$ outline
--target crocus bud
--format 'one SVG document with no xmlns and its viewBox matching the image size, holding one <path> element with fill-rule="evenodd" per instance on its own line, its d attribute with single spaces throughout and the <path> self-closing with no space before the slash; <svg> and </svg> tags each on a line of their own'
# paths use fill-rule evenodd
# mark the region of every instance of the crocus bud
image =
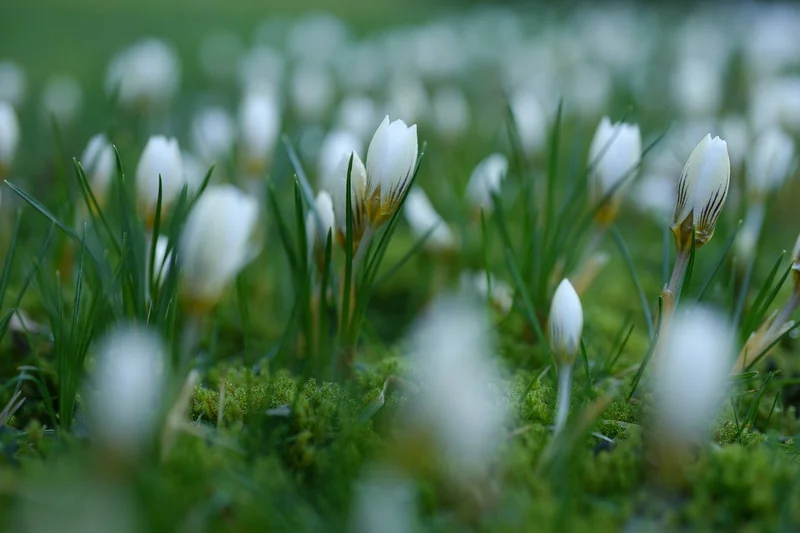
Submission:
<svg viewBox="0 0 800 533">
<path fill-rule="evenodd" d="M 451 250 L 455 244 L 455 238 L 450 228 L 434 208 L 424 191 L 420 189 L 415 189 L 409 192 L 404 208 L 404 214 L 416 239 L 420 239 L 427 235 L 424 246 L 429 250 L 437 252 Z"/>
<path fill-rule="evenodd" d="M 747 164 L 747 184 L 749 196 L 748 200 L 763 201 L 765 195 L 780 188 L 785 182 L 792 170 L 795 160 L 795 147 L 792 138 L 777 126 L 765 131 L 757 138 L 748 155 Z"/>
<path fill-rule="evenodd" d="M 183 164 L 179 145 L 177 139 L 160 136 L 154 136 L 149 139 L 139 160 L 136 172 L 137 201 L 149 225 L 154 219 L 158 201 L 159 185 L 159 177 L 161 181 L 162 209 L 162 217 L 166 208 L 176 199 L 185 183 Z"/>
<path fill-rule="evenodd" d="M 583 324 L 583 311 L 579 296 L 568 279 L 563 279 L 555 291 L 551 305 L 549 321 L 550 344 L 556 363 L 560 365 L 571 365 L 574 361 L 580 346 Z"/>
<path fill-rule="evenodd" d="M 691 247 L 693 226 L 696 236 L 696 248 L 701 247 L 712 238 L 717 221 L 727 197 L 730 178 L 730 165 L 726 142 L 718 137 L 712 138 L 707 134 L 692 152 L 683 170 L 678 183 L 677 200 L 672 222 L 672 230 L 676 237 L 679 249 L 686 251 Z"/>
<path fill-rule="evenodd" d="M 200 313 L 207 311 L 216 304 L 225 289 L 242 268 L 256 256 L 259 250 L 253 242 L 258 214 L 258 201 L 230 184 L 209 186 L 196 203 L 189 215 L 181 237 L 178 257 L 182 270 L 183 293 L 192 311 Z"/>
<path fill-rule="evenodd" d="M 317 196 L 315 200 L 315 209 L 318 217 L 310 210 L 306 217 L 306 232 L 308 248 L 310 256 L 316 249 L 319 262 L 324 266 L 324 255 L 328 233 L 334 230 L 335 218 L 332 198 L 329 193 L 325 191 L 321 191 Z M 335 238 L 335 231 L 333 235 Z"/>
<path fill-rule="evenodd" d="M 90 139 L 81 157 L 81 162 L 94 195 L 98 202 L 102 205 L 106 197 L 115 171 L 116 161 L 115 154 L 112 146 L 104 134 L 97 134 Z"/>
<path fill-rule="evenodd" d="M 367 163 L 367 214 L 371 225 L 376 228 L 390 219 L 397 210 L 414 175 L 418 154 L 417 131 L 416 125 L 408 126 L 401 120 L 390 122 L 388 114 L 376 131 L 368 148 Z"/>
<path fill-rule="evenodd" d="M 466 195 L 470 202 L 477 208 L 490 213 L 493 209 L 494 205 L 492 197 L 493 194 L 499 194 L 501 185 L 507 174 L 509 165 L 508 160 L 503 154 L 495 153 L 490 155 L 483 160 L 476 166 L 471 175 L 467 186 Z"/>
<path fill-rule="evenodd" d="M 605 225 L 610 224 L 616 218 L 622 198 L 622 187 L 625 181 L 632 177 L 640 161 L 642 149 L 640 131 L 638 125 L 621 123 L 612 124 L 608 117 L 604 117 L 598 126 L 591 144 L 589 154 L 589 163 L 592 167 L 591 182 L 592 203 L 599 208 L 595 216 L 598 223 Z"/>
<path fill-rule="evenodd" d="M 241 131 L 241 146 L 247 171 L 252 174 L 263 172 L 275 146 L 280 130 L 280 109 L 277 101 L 270 91 L 253 89 L 245 96 L 239 108 L 239 119 Z"/>
<path fill-rule="evenodd" d="M 97 366 L 93 375 L 91 391 L 87 398 L 93 433 L 103 446 L 116 453 L 129 456 L 136 456 L 154 435 L 159 415 L 159 403 L 162 397 L 165 367 L 165 354 L 163 344 L 156 334 L 146 330 L 124 327 L 111 332 L 99 345 L 97 351 Z"/>
<path fill-rule="evenodd" d="M 366 228 L 367 220 L 365 200 L 367 177 L 366 168 L 356 152 L 342 155 L 336 168 L 329 176 L 324 185 L 324 189 L 329 193 L 332 199 L 336 225 L 336 239 L 343 247 L 346 243 L 347 219 L 347 187 L 348 171 L 352 156 L 352 169 L 350 174 L 351 210 L 353 221 L 353 235 L 354 248 L 357 246 Z"/>
<path fill-rule="evenodd" d="M 192 121 L 191 133 L 192 145 L 196 154 L 201 157 L 204 163 L 208 164 L 221 161 L 231 153 L 236 135 L 234 120 L 223 107 L 210 107 L 199 111 Z"/>
<path fill-rule="evenodd" d="M 670 327 L 663 353 L 655 360 L 654 384 L 655 422 L 664 433 L 660 437 L 691 443 L 703 436 L 712 420 L 715 412 L 724 398 L 734 351 L 734 332 L 725 319 L 706 307 L 683 308 L 676 314 Z"/>
<path fill-rule="evenodd" d="M 20 132 L 19 125 L 16 114 L 13 107 L 8 103 L 0 101 L 0 177 L 4 176 L 12 164 L 17 148 L 19 142 Z"/>
</svg>

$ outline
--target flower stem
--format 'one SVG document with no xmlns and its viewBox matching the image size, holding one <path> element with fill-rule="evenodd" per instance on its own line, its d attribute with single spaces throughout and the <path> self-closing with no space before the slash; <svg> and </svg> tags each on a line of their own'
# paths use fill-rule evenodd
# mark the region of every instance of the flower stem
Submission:
<svg viewBox="0 0 800 533">
<path fill-rule="evenodd" d="M 679 249 L 670 281 L 666 289 L 677 297 L 682 287 L 682 286 L 686 273 L 690 256 L 690 254 L 688 250 Z"/>
<path fill-rule="evenodd" d="M 559 368 L 558 385 L 558 395 L 556 416 L 555 429 L 555 434 L 559 435 L 563 429 L 567 420 L 570 404 L 571 381 L 572 369 L 572 364 L 563 365 Z"/>
</svg>

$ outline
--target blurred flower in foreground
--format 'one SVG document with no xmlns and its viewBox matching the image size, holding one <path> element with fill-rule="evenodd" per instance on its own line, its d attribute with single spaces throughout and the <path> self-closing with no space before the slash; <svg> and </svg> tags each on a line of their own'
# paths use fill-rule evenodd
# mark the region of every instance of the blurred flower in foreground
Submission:
<svg viewBox="0 0 800 533">
<path fill-rule="evenodd" d="M 21 67 L 11 61 L 0 61 L 0 103 L 5 102 L 14 107 L 18 107 L 24 102 L 27 83 L 25 74 Z"/>
<path fill-rule="evenodd" d="M 455 245 L 455 238 L 449 226 L 434 208 L 424 191 L 419 188 L 409 191 L 404 208 L 404 214 L 415 238 L 420 239 L 427 235 L 424 247 L 430 250 L 440 252 L 453 249 Z"/>
<path fill-rule="evenodd" d="M 20 129 L 16 113 L 10 103 L 0 101 L 0 178 L 4 177 L 12 165 L 20 139 Z"/>
<path fill-rule="evenodd" d="M 468 199 L 475 207 L 489 213 L 493 211 L 494 205 L 492 194 L 499 194 L 501 185 L 507 174 L 509 165 L 508 160 L 504 154 L 494 153 L 482 160 L 475 168 L 472 172 L 467 186 L 466 193 Z"/>
<path fill-rule="evenodd" d="M 198 200 L 188 217 L 180 240 L 179 257 L 183 287 L 182 293 L 192 311 L 196 313 L 205 313 L 215 305 L 228 285 L 245 265 L 255 258 L 260 249 L 253 241 L 258 215 L 258 203 L 256 199 L 244 193 L 231 184 L 209 186 Z"/>
<path fill-rule="evenodd" d="M 101 207 L 104 205 L 116 168 L 116 157 L 113 147 L 104 134 L 97 134 L 90 139 L 81 157 L 80 161 L 88 180 L 93 194 Z"/>
<path fill-rule="evenodd" d="M 445 466 L 445 472 L 457 481 L 467 481 L 485 474 L 497 446 L 504 438 L 504 428 L 507 418 L 506 407 L 496 397 L 491 387 L 500 381 L 500 375 L 492 358 L 492 345 L 489 338 L 490 325 L 483 311 L 466 300 L 451 297 L 437 300 L 412 331 L 410 357 L 421 378 L 421 392 L 412 400 L 416 403 L 407 410 L 408 435 L 425 435 L 436 448 L 417 452 L 427 455 L 433 453 Z"/>
<path fill-rule="evenodd" d="M 618 123 L 612 124 L 608 117 L 603 117 L 596 131 L 589 150 L 589 164 L 592 170 L 591 179 L 592 207 L 599 207 L 594 218 L 599 224 L 608 225 L 616 219 L 621 201 L 624 185 L 632 179 L 640 162 L 642 148 L 641 137 L 638 125 L 634 124 Z"/>
<path fill-rule="evenodd" d="M 572 368 L 577 354 L 580 349 L 581 338 L 583 327 L 583 311 L 581 302 L 579 297 L 569 280 L 563 279 L 557 288 L 552 300 L 549 318 L 549 327 L 550 345 L 559 374 L 558 397 L 555 430 L 557 434 L 562 430 L 566 422 L 569 410 Z"/>
<path fill-rule="evenodd" d="M 160 136 L 153 136 L 148 141 L 140 157 L 136 171 L 137 201 L 148 225 L 153 225 L 158 205 L 159 185 L 159 179 L 161 184 L 161 216 L 163 217 L 170 205 L 179 195 L 183 186 L 186 182 L 184 173 L 182 156 L 177 139 Z"/>
<path fill-rule="evenodd" d="M 109 66 L 106 78 L 106 89 L 109 94 L 117 94 L 118 100 L 122 106 L 130 109 L 137 108 L 147 109 L 154 106 L 163 106 L 171 100 L 178 88 L 180 81 L 180 63 L 176 52 L 170 45 L 158 39 L 152 38 L 144 38 L 116 55 Z"/>
<path fill-rule="evenodd" d="M 413 178 L 416 167 L 418 152 L 417 129 L 416 125 L 408 126 L 401 120 L 390 121 L 387 115 L 378 128 L 369 145 L 366 164 L 367 176 L 366 208 L 371 227 L 375 229 L 390 219 L 397 210 Z"/>
<path fill-rule="evenodd" d="M 114 453 L 134 457 L 144 449 L 155 432 L 159 417 L 159 410 L 165 378 L 165 354 L 162 340 L 153 332 L 131 327 L 120 327 L 105 337 L 97 348 L 97 366 L 91 380 L 92 388 L 88 399 L 93 431 L 100 443 Z"/>
<path fill-rule="evenodd" d="M 61 126 L 66 126 L 74 122 L 75 119 L 79 117 L 83 104 L 83 92 L 79 83 L 74 77 L 62 75 L 51 78 L 44 87 L 42 97 L 42 104 L 47 120 L 52 115 Z"/>
<path fill-rule="evenodd" d="M 281 119 L 279 105 L 271 91 L 253 90 L 245 95 L 239 107 L 239 124 L 241 131 L 240 138 L 242 154 L 244 158 L 245 167 L 248 174 L 259 174 L 265 171 L 280 133 Z"/>
<path fill-rule="evenodd" d="M 654 367 L 653 400 L 655 404 L 654 420 L 659 432 L 657 437 L 667 448 L 673 444 L 693 444 L 703 439 L 727 391 L 729 371 L 734 353 L 734 331 L 722 316 L 706 308 L 698 306 L 683 309 L 676 313 L 668 333 L 663 353 L 658 354 Z"/>
<path fill-rule="evenodd" d="M 413 483 L 400 473 L 386 466 L 374 466 L 362 479 L 357 482 L 351 521 L 351 532 L 356 533 L 411 533 L 417 530 L 416 523 L 416 489 Z"/>
<path fill-rule="evenodd" d="M 707 134 L 690 155 L 679 180 L 677 200 L 672 223 L 672 230 L 676 237 L 679 249 L 684 252 L 691 247 L 693 226 L 696 233 L 696 247 L 699 248 L 712 238 L 717 221 L 726 200 L 730 179 L 730 165 L 726 143 L 718 137 L 712 138 Z"/>
<path fill-rule="evenodd" d="M 191 133 L 192 146 L 194 151 L 206 164 L 220 163 L 231 153 L 236 137 L 236 127 L 233 119 L 223 107 L 208 107 L 198 112 L 192 120 Z"/>
</svg>

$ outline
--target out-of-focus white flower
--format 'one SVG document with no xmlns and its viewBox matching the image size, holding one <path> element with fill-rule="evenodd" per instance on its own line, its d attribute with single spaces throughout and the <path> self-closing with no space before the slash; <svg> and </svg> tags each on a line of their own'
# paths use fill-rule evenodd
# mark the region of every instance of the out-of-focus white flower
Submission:
<svg viewBox="0 0 800 533">
<path fill-rule="evenodd" d="M 775 125 L 781 125 L 794 133 L 800 132 L 800 76 L 793 76 L 785 75 L 780 77 L 768 78 L 760 81 L 753 86 L 749 100 L 748 116 L 754 131 L 758 132 Z"/>
<path fill-rule="evenodd" d="M 319 150 L 318 169 L 318 179 L 323 183 L 327 180 L 329 175 L 336 169 L 344 156 L 354 152 L 358 153 L 363 150 L 363 143 L 358 135 L 349 130 L 342 129 L 338 129 L 330 132 L 326 135 Z"/>
<path fill-rule="evenodd" d="M 599 223 L 610 224 L 616 217 L 622 197 L 622 186 L 626 178 L 630 178 L 636 170 L 641 158 L 642 149 L 641 136 L 638 125 L 634 124 L 618 123 L 612 124 L 608 117 L 602 117 L 589 149 L 589 161 L 592 166 L 591 183 L 592 201 L 595 206 L 599 206 L 603 203 L 595 216 Z"/>
<path fill-rule="evenodd" d="M 241 147 L 246 163 L 247 169 L 252 173 L 262 172 L 273 151 L 279 135 L 281 126 L 281 118 L 280 107 L 273 94 L 268 91 L 251 91 L 245 95 L 240 105 L 239 112 L 240 137 Z"/>
<path fill-rule="evenodd" d="M 675 184 L 674 177 L 659 173 L 650 173 L 643 176 L 635 185 L 633 189 L 633 203 L 640 211 L 644 212 L 651 213 L 659 223 L 667 223 L 673 213 L 675 193 Z"/>
<path fill-rule="evenodd" d="M 81 162 L 88 179 L 93 193 L 101 206 L 108 194 L 108 191 L 116 169 L 116 159 L 114 149 L 104 134 L 97 134 L 90 139 L 81 157 Z"/>
<path fill-rule="evenodd" d="M 672 222 L 672 230 L 678 240 L 680 249 L 691 247 L 692 228 L 695 227 L 697 249 L 712 238 L 716 223 L 726 200 L 730 181 L 730 165 L 726 143 L 718 137 L 712 139 L 710 135 L 706 135 L 697 146 L 688 159 L 678 183 L 677 200 Z"/>
<path fill-rule="evenodd" d="M 148 222 L 153 220 L 157 209 L 159 189 L 159 177 L 161 181 L 162 209 L 162 217 L 165 210 L 177 197 L 186 182 L 180 148 L 177 139 L 160 136 L 153 136 L 148 141 L 140 157 L 136 171 L 136 178 L 137 200 Z"/>
<path fill-rule="evenodd" d="M 192 120 L 191 133 L 191 139 L 194 152 L 207 163 L 218 162 L 227 157 L 231 152 L 236 136 L 236 128 L 233 118 L 223 107 L 208 107 L 198 112 Z"/>
<path fill-rule="evenodd" d="M 579 296 L 568 279 L 563 279 L 557 288 L 553 297 L 550 310 L 549 323 L 550 344 L 556 361 L 560 364 L 572 364 L 579 350 L 583 326 L 583 311 Z"/>
<path fill-rule="evenodd" d="M 4 175 L 10 167 L 13 162 L 16 153 L 20 138 L 20 129 L 16 113 L 10 103 L 0 101 L 0 176 Z"/>
<path fill-rule="evenodd" d="M 88 400 L 93 432 L 102 445 L 125 455 L 136 456 L 154 435 L 159 419 L 159 410 L 165 378 L 165 351 L 161 339 L 153 332 L 132 327 L 123 327 L 111 332 L 97 347 L 97 367 L 92 377 L 92 384 Z"/>
<path fill-rule="evenodd" d="M 296 66 L 291 75 L 289 95 L 294 109 L 303 120 L 318 121 L 322 119 L 332 104 L 335 91 L 334 80 L 327 67 L 313 62 L 305 62 Z"/>
<path fill-rule="evenodd" d="M 466 190 L 466 196 L 473 205 L 487 212 L 491 212 L 494 206 L 492 195 L 499 194 L 502 183 L 506 176 L 508 171 L 508 160 L 503 154 L 495 153 L 488 156 L 479 163 L 472 172 Z"/>
<path fill-rule="evenodd" d="M 25 101 L 27 82 L 24 70 L 15 63 L 10 60 L 0 61 L 0 102 L 6 102 L 14 107 L 18 107 Z"/>
<path fill-rule="evenodd" d="M 167 104 L 177 91 L 180 81 L 180 63 L 177 54 L 171 45 L 154 38 L 144 38 L 120 53 L 111 61 L 106 78 L 106 90 L 112 94 L 116 92 L 120 104 L 127 108 L 161 106 Z"/>
<path fill-rule="evenodd" d="M 366 198 L 367 174 L 365 166 L 356 152 L 343 154 L 337 166 L 324 182 L 323 187 L 330 195 L 332 199 L 337 231 L 337 240 L 344 246 L 347 229 L 347 213 L 346 209 L 348 169 L 350 169 L 351 212 L 353 221 L 354 242 L 358 241 L 365 230 L 368 223 L 365 204 Z M 350 162 L 352 157 L 352 169 Z"/>
<path fill-rule="evenodd" d="M 315 249 L 324 252 L 326 245 L 328 232 L 332 232 L 332 238 L 336 239 L 335 230 L 335 217 L 332 197 L 327 191 L 320 191 L 315 199 L 315 207 L 318 218 L 313 211 L 309 211 L 306 217 L 306 235 L 309 254 L 312 254 Z"/>
<path fill-rule="evenodd" d="M 578 113 L 585 116 L 595 116 L 605 108 L 612 90 L 612 78 L 609 70 L 600 64 L 594 64 L 584 61 L 576 68 L 570 80 L 568 105 L 574 106 Z"/>
<path fill-rule="evenodd" d="M 712 116 L 719 110 L 723 94 L 721 66 L 696 57 L 691 57 L 681 60 L 673 77 L 673 96 L 676 107 L 684 116 L 693 117 Z"/>
<path fill-rule="evenodd" d="M 730 115 L 723 118 L 719 125 L 720 135 L 726 140 L 729 150 L 729 155 L 732 168 L 740 168 L 744 160 L 746 153 L 751 142 L 751 132 L 747 120 L 743 117 L 739 115 Z"/>
<path fill-rule="evenodd" d="M 350 131 L 355 132 L 363 142 L 373 133 L 374 126 L 378 116 L 375 103 L 370 97 L 359 95 L 351 95 L 343 99 L 338 109 L 335 122 L 339 128 Z"/>
<path fill-rule="evenodd" d="M 267 46 L 261 45 L 247 52 L 240 60 L 238 67 L 240 84 L 245 93 L 256 91 L 266 91 L 273 92 L 277 91 L 281 84 L 285 66 L 285 62 L 279 51 Z"/>
<path fill-rule="evenodd" d="M 470 108 L 464 93 L 456 87 L 446 87 L 438 90 L 434 95 L 432 102 L 432 109 L 433 123 L 438 133 L 443 137 L 450 140 L 455 139 L 463 135 L 469 126 L 470 116 Z"/>
<path fill-rule="evenodd" d="M 259 250 L 253 241 L 258 215 L 258 201 L 230 184 L 210 185 L 197 201 L 189 215 L 180 241 L 179 254 L 184 294 L 193 310 L 203 312 L 214 306 L 227 286 L 245 265 L 255 257 Z"/>
<path fill-rule="evenodd" d="M 529 155 L 539 151 L 544 147 L 547 137 L 547 118 L 539 100 L 532 91 L 524 91 L 515 95 L 511 101 L 511 107 L 517 127 L 517 131 L 522 149 Z"/>
<path fill-rule="evenodd" d="M 239 36 L 234 32 L 221 30 L 206 35 L 202 40 L 198 49 L 198 63 L 207 77 L 219 81 L 226 81 L 234 78 L 236 74 L 238 61 L 244 52 L 244 45 Z"/>
<path fill-rule="evenodd" d="M 514 293 L 513 289 L 510 285 L 490 274 L 487 281 L 487 272 L 473 272 L 465 271 L 460 274 L 459 283 L 462 291 L 468 294 L 474 294 L 485 300 L 489 300 L 494 308 L 503 315 L 507 315 L 513 305 L 513 297 Z"/>
<path fill-rule="evenodd" d="M 455 245 L 455 238 L 449 226 L 434 208 L 426 194 L 422 189 L 417 188 L 409 191 L 404 208 L 404 214 L 415 238 L 420 239 L 428 235 L 424 247 L 434 251 L 444 251 L 451 250 Z"/>
<path fill-rule="evenodd" d="M 420 79 L 404 78 L 398 80 L 390 81 L 388 86 L 389 90 L 387 108 L 393 115 L 398 116 L 409 123 L 419 121 L 429 115 L 430 104 L 427 92 Z"/>
<path fill-rule="evenodd" d="M 352 533 L 374 533 L 379 531 L 383 533 L 411 533 L 417 530 L 417 522 L 416 489 L 414 483 L 395 470 L 388 467 L 373 467 L 356 485 L 354 504 L 352 515 Z"/>
<path fill-rule="evenodd" d="M 80 85 L 76 79 L 71 76 L 62 75 L 56 76 L 47 81 L 42 94 L 42 104 L 44 111 L 48 117 L 52 115 L 60 125 L 70 125 L 79 115 L 83 105 L 83 92 Z"/>
<path fill-rule="evenodd" d="M 725 397 L 734 351 L 734 332 L 723 317 L 707 308 L 695 307 L 679 310 L 670 326 L 664 352 L 656 360 L 654 376 L 654 387 L 655 419 L 664 432 L 664 436 L 680 441 L 693 442 L 702 438 L 707 431 L 717 409 Z"/>
<path fill-rule="evenodd" d="M 499 382 L 500 375 L 492 358 L 492 344 L 489 338 L 490 325 L 485 314 L 467 300 L 456 298 L 442 298 L 435 303 L 416 325 L 411 336 L 410 357 L 421 378 L 421 391 L 414 399 L 417 404 L 408 413 L 411 430 L 420 430 L 431 437 L 436 448 L 433 452 L 437 454 L 451 476 L 457 481 L 464 481 L 484 473 L 490 462 L 497 446 L 504 438 L 504 429 L 507 413 L 503 403 L 497 401 L 491 386 Z"/>
<path fill-rule="evenodd" d="M 795 145 L 791 137 L 778 127 L 774 127 L 765 131 L 758 136 L 752 146 L 747 159 L 747 183 L 749 195 L 761 198 L 770 192 L 779 190 L 792 172 L 795 161 Z"/>
<path fill-rule="evenodd" d="M 416 125 L 408 126 L 401 120 L 390 121 L 388 114 L 376 131 L 369 145 L 366 164 L 367 172 L 367 213 L 371 225 L 376 228 L 388 220 L 396 212 L 405 193 L 411 183 L 417 162 L 418 150 L 417 129 Z"/>
</svg>

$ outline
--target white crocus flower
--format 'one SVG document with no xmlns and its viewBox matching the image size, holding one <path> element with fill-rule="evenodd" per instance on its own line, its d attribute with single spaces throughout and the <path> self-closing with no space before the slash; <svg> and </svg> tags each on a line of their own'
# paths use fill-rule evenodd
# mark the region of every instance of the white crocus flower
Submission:
<svg viewBox="0 0 800 533">
<path fill-rule="evenodd" d="M 703 307 L 683 309 L 677 313 L 669 329 L 664 351 L 656 360 L 654 383 L 655 420 L 664 437 L 683 442 L 692 443 L 702 438 L 707 431 L 717 409 L 725 398 L 734 351 L 734 332 L 723 316 Z"/>
<path fill-rule="evenodd" d="M 231 153 L 236 137 L 236 127 L 233 119 L 223 107 L 209 107 L 198 112 L 193 119 L 191 129 L 191 139 L 194 152 L 206 163 L 220 162 Z"/>
<path fill-rule="evenodd" d="M 116 159 L 114 149 L 104 134 L 97 134 L 90 139 L 81 157 L 81 163 L 86 174 L 93 193 L 98 202 L 102 205 L 107 197 L 108 193 L 116 168 Z"/>
<path fill-rule="evenodd" d="M 511 100 L 511 107 L 516 125 L 520 143 L 526 154 L 530 156 L 543 148 L 547 139 L 547 117 L 539 100 L 533 92 L 528 90 L 518 94 Z"/>
<path fill-rule="evenodd" d="M 0 177 L 4 176 L 13 162 L 16 153 L 20 138 L 20 129 L 16 113 L 10 103 L 0 101 Z"/>
<path fill-rule="evenodd" d="M 773 127 L 760 134 L 753 145 L 747 159 L 747 182 L 749 194 L 753 196 L 763 197 L 767 193 L 778 190 L 784 183 L 791 173 L 795 160 L 795 145 L 791 137 L 778 127 Z"/>
<path fill-rule="evenodd" d="M 6 102 L 18 109 L 25 100 L 27 83 L 25 72 L 15 62 L 7 61 L 0 61 L 0 102 Z"/>
<path fill-rule="evenodd" d="M 577 354 L 580 349 L 581 338 L 583 327 L 583 310 L 579 296 L 568 279 L 563 279 L 557 288 L 551 304 L 549 319 L 549 333 L 551 350 L 559 371 L 558 398 L 556 421 L 556 433 L 560 432 L 565 425 L 569 409 L 572 368 Z"/>
<path fill-rule="evenodd" d="M 491 212 L 494 206 L 492 195 L 499 194 L 501 185 L 507 174 L 509 165 L 508 160 L 503 154 L 495 153 L 488 156 L 477 165 L 471 174 L 467 187 L 466 194 L 468 199 L 474 206 L 487 212 Z"/>
<path fill-rule="evenodd" d="M 157 426 L 164 382 L 165 356 L 164 346 L 160 338 L 153 332 L 131 327 L 123 327 L 112 332 L 99 344 L 97 351 L 97 366 L 93 375 L 92 384 L 88 398 L 88 406 L 93 432 L 102 445 L 125 455 L 135 456 L 145 447 L 154 434 Z"/>
<path fill-rule="evenodd" d="M 171 100 L 178 88 L 180 81 L 180 64 L 177 53 L 169 44 L 154 38 L 146 38 L 127 48 L 115 57 L 109 67 L 106 78 L 106 89 L 111 94 L 116 93 L 120 104 L 127 108 L 145 108 L 165 105 Z"/>
<path fill-rule="evenodd" d="M 420 393 L 414 398 L 415 406 L 407 411 L 409 429 L 428 436 L 434 446 L 432 453 L 439 457 L 447 472 L 456 481 L 468 481 L 485 474 L 496 448 L 504 439 L 504 427 L 508 414 L 504 404 L 498 401 L 491 387 L 499 382 L 500 376 L 492 357 L 492 344 L 489 337 L 490 325 L 484 312 L 467 301 L 456 298 L 445 298 L 437 301 L 417 324 L 411 337 L 411 359 L 420 376 Z"/>
<path fill-rule="evenodd" d="M 148 141 L 140 157 L 136 171 L 136 178 L 137 200 L 149 225 L 154 220 L 158 202 L 159 186 L 159 178 L 161 181 L 162 209 L 162 217 L 166 208 L 176 199 L 185 183 L 183 164 L 180 147 L 176 139 L 162 136 L 153 136 Z"/>
<path fill-rule="evenodd" d="M 336 239 L 335 230 L 335 217 L 332 197 L 327 191 L 321 191 L 314 200 L 315 208 L 318 218 L 312 210 L 307 213 L 305 224 L 308 249 L 310 256 L 316 249 L 320 263 L 324 264 L 324 255 L 328 233 L 333 231 L 332 238 Z"/>
<path fill-rule="evenodd" d="M 259 90 L 251 90 L 244 97 L 240 105 L 239 112 L 240 141 L 248 173 L 256 174 L 264 171 L 277 141 L 280 131 L 281 124 L 280 107 L 271 91 Z"/>
<path fill-rule="evenodd" d="M 415 189 L 409 192 L 404 208 L 405 217 L 416 239 L 420 239 L 427 235 L 425 247 L 433 251 L 445 251 L 453 249 L 455 245 L 455 238 L 449 226 L 434 208 L 424 191 L 420 189 Z"/>
<path fill-rule="evenodd" d="M 320 183 L 324 183 L 330 175 L 338 166 L 344 155 L 348 155 L 353 152 L 360 153 L 364 147 L 359 135 L 349 130 L 341 129 L 337 129 L 328 133 L 325 137 L 319 150 L 318 167 L 318 178 Z"/>
<path fill-rule="evenodd" d="M 622 199 L 622 185 L 630 179 L 636 170 L 641 158 L 642 146 L 640 130 L 637 124 L 612 123 L 608 117 L 602 117 L 590 146 L 589 163 L 592 167 L 592 199 L 595 206 L 601 206 L 596 215 L 597 222 L 608 225 L 615 219 Z"/>
<path fill-rule="evenodd" d="M 707 134 L 691 154 L 683 170 L 678 183 L 678 193 L 671 228 L 676 237 L 680 250 L 687 250 L 691 247 L 693 226 L 696 233 L 696 247 L 698 248 L 706 243 L 712 238 L 717 221 L 727 197 L 730 179 L 730 164 L 726 142 L 718 137 L 712 138 Z"/>
<path fill-rule="evenodd" d="M 388 221 L 397 210 L 413 178 L 418 154 L 417 129 L 416 125 L 408 126 L 401 120 L 390 121 L 388 114 L 376 131 L 369 145 L 366 164 L 367 172 L 367 213 L 372 227 L 376 228 Z"/>
<path fill-rule="evenodd" d="M 336 225 L 336 237 L 341 246 L 345 245 L 347 226 L 347 181 L 352 157 L 352 168 L 350 172 L 351 213 L 353 218 L 354 248 L 356 248 L 366 230 L 367 222 L 365 199 L 367 180 L 367 170 L 356 152 L 351 152 L 341 156 L 339 163 L 324 183 L 323 187 L 330 195 L 332 199 Z"/>
<path fill-rule="evenodd" d="M 215 305 L 225 289 L 242 268 L 257 255 L 258 249 L 253 242 L 258 214 L 258 201 L 230 184 L 209 186 L 196 203 L 188 217 L 180 241 L 179 254 L 184 294 L 193 310 L 199 312 L 206 311 Z"/>
<path fill-rule="evenodd" d="M 66 126 L 72 123 L 80 114 L 83 104 L 83 92 L 79 83 L 74 77 L 62 75 L 54 77 L 48 81 L 43 90 L 42 97 L 42 105 L 49 120 L 51 114 L 61 126 Z"/>
</svg>

